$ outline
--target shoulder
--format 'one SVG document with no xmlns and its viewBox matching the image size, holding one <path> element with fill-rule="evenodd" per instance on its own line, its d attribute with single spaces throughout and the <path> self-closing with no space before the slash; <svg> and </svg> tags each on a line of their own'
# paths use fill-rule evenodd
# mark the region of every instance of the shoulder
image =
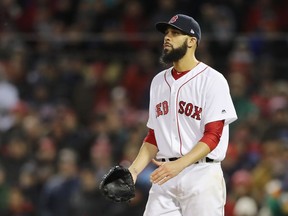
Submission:
<svg viewBox="0 0 288 216">
<path fill-rule="evenodd" d="M 227 91 L 229 88 L 228 82 L 222 73 L 221 73 L 215 69 L 203 63 L 200 64 L 203 64 L 205 67 L 205 69 L 202 74 L 201 82 L 204 83 L 205 83 L 205 87 L 207 92 L 211 92 Z"/>
<path fill-rule="evenodd" d="M 205 69 L 202 74 L 203 77 L 207 82 L 213 84 L 211 83 L 217 84 L 217 83 L 221 85 L 221 84 L 225 85 L 227 84 L 227 80 L 222 73 L 221 73 L 215 69 L 210 66 L 209 66 L 204 63 L 200 63 L 203 64 L 205 67 Z"/>
<path fill-rule="evenodd" d="M 223 74 L 218 71 L 210 66 L 204 63 L 200 63 L 203 64 L 205 67 L 205 73 L 202 74 L 205 76 L 207 76 L 207 78 L 218 79 L 226 80 L 226 79 L 223 75 Z"/>
<path fill-rule="evenodd" d="M 172 70 L 172 67 L 161 71 L 157 74 L 156 74 L 152 80 L 152 84 L 155 83 L 161 82 L 166 79 L 167 74 Z"/>
</svg>

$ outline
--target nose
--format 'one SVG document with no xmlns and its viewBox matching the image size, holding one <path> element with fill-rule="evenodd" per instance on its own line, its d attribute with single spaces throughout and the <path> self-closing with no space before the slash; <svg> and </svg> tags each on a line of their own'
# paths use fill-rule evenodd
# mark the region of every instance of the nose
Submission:
<svg viewBox="0 0 288 216">
<path fill-rule="evenodd" d="M 169 33 L 166 33 L 164 37 L 164 42 L 169 41 L 170 40 L 170 36 Z"/>
</svg>

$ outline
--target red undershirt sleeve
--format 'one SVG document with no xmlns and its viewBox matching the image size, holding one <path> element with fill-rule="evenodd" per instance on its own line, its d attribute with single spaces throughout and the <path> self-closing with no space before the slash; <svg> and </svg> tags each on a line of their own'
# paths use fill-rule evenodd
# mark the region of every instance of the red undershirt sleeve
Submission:
<svg viewBox="0 0 288 216">
<path fill-rule="evenodd" d="M 217 121 L 208 123 L 205 125 L 204 134 L 200 141 L 206 143 L 210 149 L 210 151 L 214 150 L 217 146 L 219 143 L 222 133 L 224 125 L 224 120 L 221 120 Z"/>
<path fill-rule="evenodd" d="M 214 150 L 217 146 L 220 140 L 222 133 L 224 125 L 224 120 L 218 120 L 220 121 L 211 122 L 205 125 L 204 134 L 200 141 L 206 143 L 210 149 L 210 151 Z M 144 142 L 147 142 L 156 146 L 157 146 L 156 138 L 155 137 L 154 131 L 153 129 L 149 129 L 149 130 L 145 138 L 144 137 Z"/>
<path fill-rule="evenodd" d="M 149 130 L 145 138 L 144 137 L 144 142 L 147 142 L 153 145 L 157 146 L 156 138 L 155 137 L 154 130 L 153 129 L 149 129 Z"/>
</svg>

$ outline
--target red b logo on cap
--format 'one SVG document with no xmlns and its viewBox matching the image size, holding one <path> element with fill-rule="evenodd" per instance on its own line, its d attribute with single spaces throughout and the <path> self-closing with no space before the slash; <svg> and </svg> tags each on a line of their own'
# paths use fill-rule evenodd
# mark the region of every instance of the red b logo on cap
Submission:
<svg viewBox="0 0 288 216">
<path fill-rule="evenodd" d="M 176 22 L 177 18 L 178 20 L 178 15 L 173 16 L 170 20 L 169 23 L 173 23 Z"/>
</svg>

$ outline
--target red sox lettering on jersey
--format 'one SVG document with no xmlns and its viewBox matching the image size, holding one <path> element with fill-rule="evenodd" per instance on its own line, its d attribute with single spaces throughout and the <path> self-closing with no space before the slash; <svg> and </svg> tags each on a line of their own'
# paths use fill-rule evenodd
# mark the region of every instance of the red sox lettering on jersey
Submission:
<svg viewBox="0 0 288 216">
<path fill-rule="evenodd" d="M 202 108 L 192 104 L 184 101 L 180 101 L 179 104 L 178 114 L 183 114 L 189 117 L 193 118 L 197 120 L 201 120 L 201 116 Z M 158 118 L 159 116 L 168 114 L 169 110 L 169 105 L 167 101 L 163 101 L 163 102 L 157 104 L 156 107 L 156 117 Z"/>
<path fill-rule="evenodd" d="M 177 14 L 171 18 L 169 22 L 158 22 L 155 27 L 164 34 L 163 49 L 167 50 L 167 54 L 173 54 L 173 46 L 177 47 L 182 43 L 187 49 L 181 58 L 172 58 L 167 63 L 173 63 L 170 68 L 164 69 L 154 76 L 150 87 L 149 116 L 147 124 L 149 131 L 148 138 L 141 149 L 141 153 L 137 159 L 134 167 L 144 167 L 136 164 L 149 163 L 151 157 L 155 156 L 158 161 L 154 163 L 159 166 L 151 175 L 152 186 L 143 216 L 157 216 L 161 215 L 186 216 L 194 215 L 203 216 L 223 216 L 226 196 L 225 182 L 220 163 L 225 157 L 229 141 L 229 124 L 238 119 L 232 100 L 227 80 L 222 74 L 204 63 L 196 59 L 195 52 L 201 38 L 201 30 L 199 24 L 191 17 L 181 14 Z M 207 131 L 217 135 L 217 139 L 209 135 Z M 203 203 L 209 203 L 209 208 L 204 207 Z M 149 141 L 157 146 L 149 146 Z M 213 145 L 208 141 L 213 139 Z M 168 59 L 163 58 L 164 62 Z M 180 74 L 176 71 L 183 72 Z"/>
<path fill-rule="evenodd" d="M 205 124 L 214 121 L 221 120 L 225 120 L 225 124 L 219 145 L 213 151 L 209 153 L 208 157 L 221 161 L 225 156 L 228 144 L 228 125 L 237 118 L 230 94 L 228 85 L 223 75 L 203 63 L 199 63 L 198 65 L 185 75 L 176 80 L 173 77 L 171 72 L 172 67 L 157 74 L 153 80 L 151 86 L 151 94 L 149 118 L 147 124 L 147 126 L 155 131 L 155 137 L 157 141 L 157 146 L 159 150 L 156 157 L 159 158 L 180 157 L 188 153 L 197 143 L 203 135 Z"/>
</svg>

